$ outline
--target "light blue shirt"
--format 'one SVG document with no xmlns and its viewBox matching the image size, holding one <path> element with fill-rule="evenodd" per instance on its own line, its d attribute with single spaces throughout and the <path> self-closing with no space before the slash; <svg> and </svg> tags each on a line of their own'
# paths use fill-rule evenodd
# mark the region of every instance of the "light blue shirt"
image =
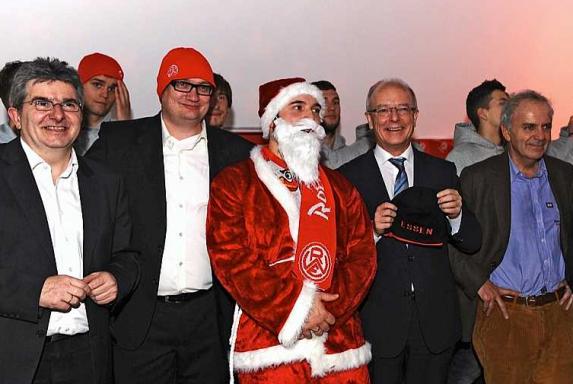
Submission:
<svg viewBox="0 0 573 384">
<path fill-rule="evenodd" d="M 547 170 L 543 158 L 540 162 L 537 174 L 532 177 L 527 177 L 521 173 L 510 158 L 511 208 L 511 226 L 509 243 L 501 264 L 491 273 L 490 280 L 497 286 L 514 290 L 520 292 L 522 296 L 530 296 L 555 291 L 565 276 L 565 265 L 560 243 L 560 216 L 557 204 L 549 183 Z"/>
</svg>

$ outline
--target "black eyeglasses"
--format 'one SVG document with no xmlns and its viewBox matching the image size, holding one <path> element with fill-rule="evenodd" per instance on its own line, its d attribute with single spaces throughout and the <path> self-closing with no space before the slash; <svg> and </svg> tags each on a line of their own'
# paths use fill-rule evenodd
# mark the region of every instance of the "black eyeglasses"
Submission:
<svg viewBox="0 0 573 384">
<path fill-rule="evenodd" d="M 175 80 L 170 83 L 176 91 L 185 93 L 189 93 L 194 89 L 196 89 L 198 95 L 205 96 L 210 96 L 213 92 L 213 87 L 208 84 L 194 84 L 186 81 L 180 80 Z"/>
<path fill-rule="evenodd" d="M 44 98 L 35 98 L 29 101 L 24 101 L 24 103 L 32 105 L 37 111 L 46 112 L 54 110 L 55 106 L 60 105 L 64 112 L 78 112 L 81 108 L 81 104 L 77 101 L 72 99 L 57 103 L 51 100 Z"/>
</svg>

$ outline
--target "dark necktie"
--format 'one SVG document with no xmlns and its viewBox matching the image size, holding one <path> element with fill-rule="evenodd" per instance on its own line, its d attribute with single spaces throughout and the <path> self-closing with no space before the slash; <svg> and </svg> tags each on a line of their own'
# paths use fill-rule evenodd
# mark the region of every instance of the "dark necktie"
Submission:
<svg viewBox="0 0 573 384">
<path fill-rule="evenodd" d="M 402 157 L 398 158 L 390 158 L 389 161 L 398 169 L 398 173 L 396 177 L 394 188 L 394 196 L 398 195 L 401 191 L 408 188 L 408 182 L 407 175 L 405 169 L 404 163 L 406 159 Z"/>
</svg>

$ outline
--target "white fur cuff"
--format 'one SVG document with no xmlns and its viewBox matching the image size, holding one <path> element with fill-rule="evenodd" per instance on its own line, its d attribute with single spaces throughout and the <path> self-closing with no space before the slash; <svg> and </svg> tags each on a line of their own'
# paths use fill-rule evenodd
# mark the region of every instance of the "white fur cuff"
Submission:
<svg viewBox="0 0 573 384">
<path fill-rule="evenodd" d="M 278 336 L 279 341 L 284 347 L 288 348 L 294 345 L 302 331 L 302 327 L 310 312 L 317 289 L 315 284 L 311 282 L 305 281 L 297 299 L 291 311 Z"/>
</svg>

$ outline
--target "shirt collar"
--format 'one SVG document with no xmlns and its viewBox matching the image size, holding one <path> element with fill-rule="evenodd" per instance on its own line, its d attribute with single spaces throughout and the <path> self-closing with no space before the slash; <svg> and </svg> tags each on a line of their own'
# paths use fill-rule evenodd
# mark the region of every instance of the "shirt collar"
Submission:
<svg viewBox="0 0 573 384">
<path fill-rule="evenodd" d="M 547 175 L 547 171 L 545 163 L 543 158 L 540 159 L 538 168 L 536 174 L 532 177 L 528 177 L 523 174 L 518 168 L 511 158 L 512 157 L 508 155 L 510 167 L 510 175 L 511 181 L 518 179 L 526 179 L 524 180 L 535 178 L 541 178 Z"/>
<path fill-rule="evenodd" d="M 34 151 L 20 136 L 20 142 L 29 163 L 30 167 L 33 171 L 42 164 L 46 164 L 51 170 L 51 166 Z M 64 171 L 59 178 L 68 178 L 76 173 L 78 168 L 78 161 L 77 156 L 75 151 L 72 146 L 70 160 L 68 165 Z"/>
<path fill-rule="evenodd" d="M 176 145 L 180 150 L 190 150 L 194 149 L 197 144 L 203 140 L 207 143 L 207 139 L 205 119 L 201 122 L 201 130 L 199 134 L 180 140 L 173 137 L 169 132 L 167 128 L 162 114 L 161 113 L 162 138 L 163 146 L 168 148 L 169 150 L 173 150 Z"/>
<path fill-rule="evenodd" d="M 412 146 L 410 143 L 407 148 L 401 155 L 395 156 L 391 154 L 378 145 L 376 145 L 374 150 L 374 154 L 376 158 L 381 165 L 386 163 L 389 159 L 402 157 L 406 159 L 406 162 L 412 162 L 413 158 L 413 151 Z"/>
</svg>

